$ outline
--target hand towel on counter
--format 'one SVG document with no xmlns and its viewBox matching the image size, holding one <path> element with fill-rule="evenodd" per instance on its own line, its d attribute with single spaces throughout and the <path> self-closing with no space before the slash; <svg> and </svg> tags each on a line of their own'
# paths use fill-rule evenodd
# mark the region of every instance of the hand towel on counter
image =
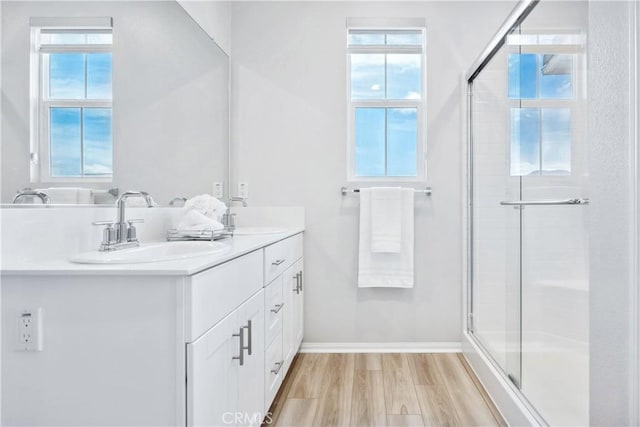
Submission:
<svg viewBox="0 0 640 427">
<path fill-rule="evenodd" d="M 372 188 L 370 193 L 371 201 L 371 251 L 377 253 L 399 253 L 401 249 L 402 212 L 404 207 L 402 203 L 402 193 L 403 189 L 399 187 L 387 188 Z"/>
<path fill-rule="evenodd" d="M 194 231 L 209 230 L 216 231 L 224 229 L 224 225 L 214 219 L 210 218 L 195 210 L 190 210 L 184 214 L 177 227 L 179 230 L 186 231 Z"/>
<path fill-rule="evenodd" d="M 224 229 L 224 225 L 220 222 L 222 217 L 227 210 L 227 206 L 216 198 L 207 194 L 202 194 L 194 197 L 186 201 L 182 210 L 183 214 L 177 226 L 178 230 L 188 230 L 192 231 L 201 230 L 211 230 L 216 231 Z"/>
<path fill-rule="evenodd" d="M 227 210 L 227 206 L 222 202 L 216 198 L 208 194 L 204 194 L 195 196 L 187 200 L 184 205 L 184 211 L 195 210 L 202 214 L 219 222 L 224 214 Z"/>
<path fill-rule="evenodd" d="M 380 206 L 373 202 L 374 189 L 360 189 L 360 229 L 358 287 L 387 287 L 410 288 L 414 286 L 414 190 L 410 188 L 397 189 L 401 195 L 399 203 L 400 207 L 400 247 L 398 252 L 374 252 L 372 248 L 373 228 L 373 205 Z M 382 220 L 383 216 L 380 213 L 380 218 L 375 221 Z"/>
</svg>

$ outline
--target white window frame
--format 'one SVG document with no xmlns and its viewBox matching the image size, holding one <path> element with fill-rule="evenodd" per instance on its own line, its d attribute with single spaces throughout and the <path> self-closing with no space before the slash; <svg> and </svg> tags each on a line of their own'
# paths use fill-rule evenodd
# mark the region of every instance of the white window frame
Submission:
<svg viewBox="0 0 640 427">
<path fill-rule="evenodd" d="M 346 56 L 347 110 L 347 182 L 416 183 L 426 181 L 426 55 L 426 27 L 422 21 L 417 26 L 415 20 L 406 20 L 410 22 L 371 19 L 373 20 L 360 19 L 351 24 L 348 19 L 345 39 L 347 43 Z M 355 116 L 356 108 L 415 108 L 417 115 L 416 156 L 416 176 L 356 176 L 356 165 Z M 398 53 L 421 53 L 420 99 L 386 100 L 352 100 L 351 93 L 351 54 L 359 54 L 370 54 L 381 53 L 391 54 Z M 400 31 L 420 31 L 422 35 L 421 46 L 411 45 L 368 45 L 348 46 L 348 39 L 349 33 L 354 30 L 359 30 L 379 32 Z"/>
<path fill-rule="evenodd" d="M 69 53 L 99 53 L 112 52 L 112 44 L 86 44 L 40 45 L 42 31 L 53 30 L 57 32 L 82 33 L 112 31 L 112 23 L 111 18 L 91 18 L 86 22 L 73 18 L 32 18 L 31 27 L 30 84 L 30 114 L 31 118 L 30 141 L 30 175 L 32 183 L 78 183 L 113 182 L 113 174 L 105 175 L 70 177 L 63 177 L 53 176 L 51 172 L 50 145 L 50 109 L 58 107 L 75 108 L 113 108 L 113 100 L 81 100 L 49 99 L 48 74 L 49 64 L 47 54 L 64 52 Z"/>
</svg>

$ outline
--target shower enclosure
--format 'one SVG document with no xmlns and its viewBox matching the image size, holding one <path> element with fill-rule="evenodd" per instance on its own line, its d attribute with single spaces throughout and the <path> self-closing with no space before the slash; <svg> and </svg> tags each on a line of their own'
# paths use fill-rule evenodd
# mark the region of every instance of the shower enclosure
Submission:
<svg viewBox="0 0 640 427">
<path fill-rule="evenodd" d="M 520 2 L 466 77 L 468 96 L 468 253 L 467 337 L 492 365 L 514 396 L 522 402 L 537 422 L 553 425 L 589 425 L 588 318 L 589 280 L 586 222 L 589 205 L 586 182 L 588 174 L 586 159 L 586 54 L 587 2 L 542 1 Z"/>
</svg>

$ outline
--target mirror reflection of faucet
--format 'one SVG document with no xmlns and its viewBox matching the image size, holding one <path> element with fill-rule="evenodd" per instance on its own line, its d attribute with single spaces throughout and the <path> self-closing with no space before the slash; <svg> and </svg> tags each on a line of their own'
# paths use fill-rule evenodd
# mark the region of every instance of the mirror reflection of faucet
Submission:
<svg viewBox="0 0 640 427">
<path fill-rule="evenodd" d="M 222 223 L 227 231 L 233 232 L 236 228 L 235 224 L 235 220 L 236 214 L 231 212 L 231 207 L 234 202 L 241 202 L 243 207 L 247 207 L 247 199 L 244 197 L 234 196 L 228 199 L 228 208 L 226 212 L 222 218 Z"/>
<path fill-rule="evenodd" d="M 46 193 L 29 188 L 25 188 L 18 191 L 12 202 L 13 204 L 17 204 L 21 199 L 26 198 L 39 198 L 43 205 L 48 205 L 51 203 L 50 198 Z"/>
<path fill-rule="evenodd" d="M 184 206 L 186 202 L 188 199 L 185 197 L 174 197 L 169 203 L 169 205 L 173 207 L 176 206 Z"/>
<path fill-rule="evenodd" d="M 94 225 L 102 225 L 106 226 L 103 232 L 103 239 L 98 251 L 110 251 L 140 246 L 137 238 L 136 229 L 133 223 L 142 223 L 143 219 L 136 219 L 126 220 L 125 212 L 126 200 L 132 197 L 139 197 L 143 198 L 149 208 L 153 207 L 155 203 L 150 195 L 146 192 L 132 191 L 126 191 L 120 195 L 116 202 L 118 214 L 116 221 L 99 221 L 91 223 Z"/>
</svg>

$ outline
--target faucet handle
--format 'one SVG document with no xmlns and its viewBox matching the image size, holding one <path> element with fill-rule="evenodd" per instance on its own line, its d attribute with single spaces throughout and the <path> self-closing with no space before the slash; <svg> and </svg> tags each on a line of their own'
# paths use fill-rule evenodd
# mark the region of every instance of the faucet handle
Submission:
<svg viewBox="0 0 640 427">
<path fill-rule="evenodd" d="M 127 242 L 138 242 L 137 236 L 137 232 L 135 226 L 132 224 L 137 223 L 141 223 L 145 221 L 142 219 L 131 219 L 126 221 L 128 223 L 127 232 Z"/>
<path fill-rule="evenodd" d="M 114 244 L 117 240 L 117 232 L 114 227 L 115 223 L 112 221 L 96 221 L 91 224 L 99 226 L 104 225 L 106 226 L 103 232 L 103 239 L 100 246 L 101 251 L 109 250 L 112 244 Z"/>
</svg>

